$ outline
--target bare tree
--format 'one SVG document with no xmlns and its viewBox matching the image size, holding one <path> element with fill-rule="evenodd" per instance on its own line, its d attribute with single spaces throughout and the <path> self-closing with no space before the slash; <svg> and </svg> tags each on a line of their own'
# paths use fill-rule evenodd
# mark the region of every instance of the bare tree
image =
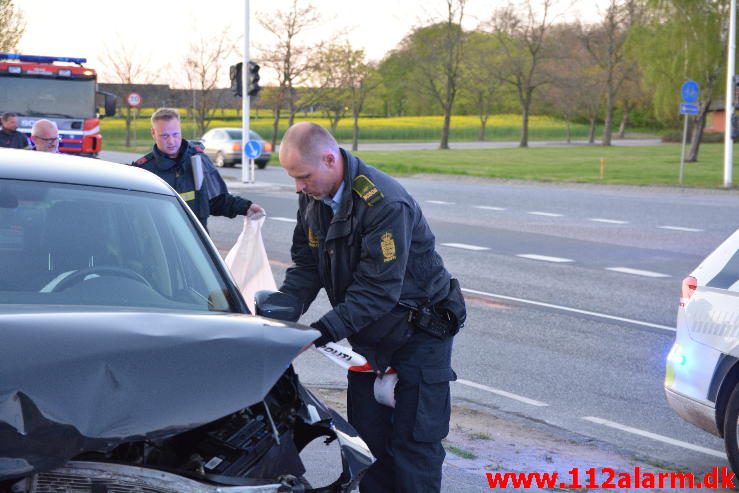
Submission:
<svg viewBox="0 0 739 493">
<path fill-rule="evenodd" d="M 13 0 L 0 0 L 0 33 L 0 52 L 11 53 L 15 51 L 19 42 L 23 35 L 26 28 L 22 12 L 15 6 Z"/>
<path fill-rule="evenodd" d="M 630 28 L 636 23 L 640 8 L 635 0 L 610 0 L 601 22 L 583 30 L 581 39 L 593 59 L 604 73 L 605 112 L 604 127 L 602 145 L 610 146 L 612 141 L 613 125 L 613 116 L 618 93 L 627 77 L 636 70 L 636 65 L 625 57 L 625 44 Z"/>
<path fill-rule="evenodd" d="M 528 127 L 531 105 L 535 91 L 550 81 L 550 77 L 544 69 L 544 63 L 550 55 L 545 43 L 551 24 L 549 17 L 552 0 L 543 0 L 539 9 L 535 11 L 532 0 L 525 0 L 525 12 L 521 13 L 511 5 L 497 11 L 491 23 L 493 33 L 498 37 L 505 62 L 501 80 L 512 85 L 517 93 L 522 112 L 522 129 L 519 147 L 528 147 Z"/>
<path fill-rule="evenodd" d="M 189 88 L 192 92 L 193 99 L 190 111 L 196 125 L 196 133 L 198 137 L 205 133 L 216 110 L 220 105 L 223 92 L 217 90 L 218 81 L 227 71 L 226 59 L 236 53 L 236 42 L 227 30 L 215 36 L 200 33 L 190 45 L 184 60 L 184 67 Z"/>
<path fill-rule="evenodd" d="M 110 75 L 112 79 L 121 84 L 125 93 L 131 93 L 135 84 L 151 84 L 155 76 L 148 69 L 148 59 L 142 58 L 134 53 L 130 46 L 122 44 L 115 48 L 106 47 L 102 61 L 103 66 Z M 126 147 L 130 147 L 131 141 L 131 127 L 133 116 L 130 105 L 125 105 Z"/>
<path fill-rule="evenodd" d="M 313 64 L 310 55 L 311 51 L 309 45 L 303 44 L 299 38 L 307 30 L 317 25 L 321 19 L 320 13 L 310 2 L 302 6 L 300 0 L 293 0 L 289 8 L 285 10 L 271 10 L 257 14 L 258 23 L 276 38 L 274 45 L 266 46 L 260 48 L 262 64 L 276 72 L 279 89 L 278 95 L 274 98 L 272 144 L 276 146 L 281 109 L 286 103 L 289 115 L 288 127 L 293 124 L 295 115 L 298 110 L 297 100 L 298 96 L 296 88 L 309 80 L 312 76 Z"/>
</svg>

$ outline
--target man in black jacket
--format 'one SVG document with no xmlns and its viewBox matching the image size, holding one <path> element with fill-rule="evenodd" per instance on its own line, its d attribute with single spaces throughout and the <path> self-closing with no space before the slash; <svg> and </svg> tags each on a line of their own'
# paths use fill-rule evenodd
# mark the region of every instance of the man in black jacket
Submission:
<svg viewBox="0 0 739 493">
<path fill-rule="evenodd" d="M 0 147 L 7 148 L 24 149 L 28 147 L 28 140 L 25 135 L 17 130 L 17 116 L 15 113 L 5 112 L 0 117 L 0 121 L 2 124 L 2 128 L 0 131 Z"/>
<path fill-rule="evenodd" d="M 155 141 L 152 151 L 131 164 L 154 173 L 168 183 L 184 199 L 203 225 L 207 230 L 207 220 L 210 215 L 233 217 L 237 215 L 257 214 L 265 212 L 260 206 L 240 197 L 229 194 L 224 181 L 213 164 L 205 154 L 203 148 L 192 144 L 182 138 L 179 114 L 175 109 L 160 108 L 151 117 L 151 134 Z"/>
<path fill-rule="evenodd" d="M 348 372 L 348 419 L 367 443 L 378 460 L 367 472 L 360 485 L 362 492 L 408 491 L 439 492 L 442 465 L 445 454 L 441 441 L 448 434 L 450 414 L 450 381 L 457 379 L 451 365 L 452 340 L 465 319 L 464 301 L 458 283 L 452 279 L 435 247 L 435 239 L 418 204 L 396 180 L 341 149 L 327 130 L 313 123 L 304 122 L 293 125 L 284 136 L 279 150 L 281 164 L 294 181 L 300 197 L 291 253 L 294 265 L 288 269 L 281 291 L 298 298 L 306 311 L 321 288 L 325 289 L 333 308 L 312 324 L 322 334 L 314 343 L 318 346 L 347 338 L 355 350 L 366 357 L 372 368 L 371 372 Z M 385 373 L 391 366 L 398 374 L 394 409 L 375 400 L 374 387 L 377 376 Z"/>
</svg>

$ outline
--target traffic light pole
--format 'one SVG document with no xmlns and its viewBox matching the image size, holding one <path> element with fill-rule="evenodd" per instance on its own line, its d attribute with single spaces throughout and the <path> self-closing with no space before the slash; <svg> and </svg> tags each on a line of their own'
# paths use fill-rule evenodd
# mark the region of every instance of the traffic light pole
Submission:
<svg viewBox="0 0 739 493">
<path fill-rule="evenodd" d="M 250 57 L 249 49 L 250 41 L 250 9 L 249 0 L 245 0 L 245 17 L 244 40 L 244 56 L 241 74 L 242 80 L 242 140 L 241 145 L 242 161 L 242 182 L 247 183 L 255 183 L 255 173 L 253 160 L 247 160 L 245 152 L 247 142 L 249 141 L 250 97 L 247 92 L 249 87 L 248 80 L 249 74 L 248 65 Z"/>
</svg>

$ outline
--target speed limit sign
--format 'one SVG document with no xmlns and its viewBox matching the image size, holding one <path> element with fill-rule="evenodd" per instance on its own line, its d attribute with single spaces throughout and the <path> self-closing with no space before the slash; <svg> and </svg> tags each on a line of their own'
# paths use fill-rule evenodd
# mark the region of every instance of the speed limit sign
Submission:
<svg viewBox="0 0 739 493">
<path fill-rule="evenodd" d="M 131 92 L 127 97 L 127 102 L 130 107 L 139 107 L 141 104 L 141 95 L 136 92 Z"/>
</svg>

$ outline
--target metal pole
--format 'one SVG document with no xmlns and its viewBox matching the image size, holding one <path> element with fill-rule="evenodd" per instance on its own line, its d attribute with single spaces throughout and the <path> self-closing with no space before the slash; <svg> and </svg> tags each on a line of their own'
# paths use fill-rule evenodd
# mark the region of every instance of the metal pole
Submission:
<svg viewBox="0 0 739 493">
<path fill-rule="evenodd" d="M 245 16 L 244 39 L 244 56 L 242 68 L 242 144 L 241 148 L 242 156 L 242 182 L 249 183 L 255 182 L 255 177 L 251 167 L 246 158 L 244 151 L 249 138 L 250 99 L 248 95 L 248 73 L 249 69 L 248 64 L 250 56 L 249 52 L 250 38 L 250 11 L 249 0 L 245 0 Z"/>
<path fill-rule="evenodd" d="M 679 173 L 679 185 L 682 186 L 683 184 L 684 169 L 685 155 L 686 142 L 688 126 L 688 116 L 686 113 L 684 116 L 684 128 L 682 140 L 682 146 L 680 166 Z"/>
<path fill-rule="evenodd" d="M 732 188 L 733 143 L 731 127 L 732 119 L 734 112 L 734 93 L 735 89 L 734 84 L 735 65 L 736 37 L 736 0 L 731 0 L 729 26 L 728 47 L 726 95 L 725 106 L 724 174 L 724 188 Z"/>
</svg>

